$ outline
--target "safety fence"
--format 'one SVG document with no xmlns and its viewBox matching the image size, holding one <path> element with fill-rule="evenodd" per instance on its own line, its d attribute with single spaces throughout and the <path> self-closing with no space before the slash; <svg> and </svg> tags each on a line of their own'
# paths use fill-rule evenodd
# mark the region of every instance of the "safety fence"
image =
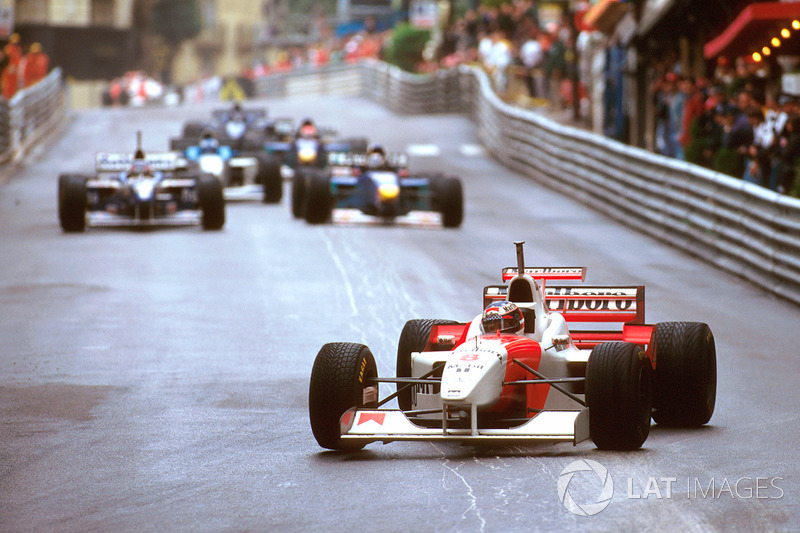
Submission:
<svg viewBox="0 0 800 533">
<path fill-rule="evenodd" d="M 30 87 L 20 90 L 9 100 L 0 100 L 0 163 L 4 164 L 18 159 L 44 135 L 51 131 L 64 117 L 66 109 L 61 70 L 57 68 L 42 80 Z"/>
<path fill-rule="evenodd" d="M 489 152 L 503 164 L 639 230 L 754 283 L 775 294 L 800 305 L 800 201 L 689 163 L 657 155 L 580 129 L 559 124 L 536 112 L 508 105 L 495 94 L 485 73 L 478 68 L 462 67 L 427 75 L 413 75 L 381 62 L 363 62 L 358 65 L 331 67 L 308 72 L 266 77 L 257 83 L 256 94 L 273 96 L 314 95 L 365 96 L 401 114 L 466 112 L 475 123 L 480 137 Z"/>
</svg>

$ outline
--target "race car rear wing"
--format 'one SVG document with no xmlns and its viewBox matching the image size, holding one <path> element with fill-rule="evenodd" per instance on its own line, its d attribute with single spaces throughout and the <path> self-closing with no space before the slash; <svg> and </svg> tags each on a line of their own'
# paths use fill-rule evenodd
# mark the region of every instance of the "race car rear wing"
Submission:
<svg viewBox="0 0 800 533">
<path fill-rule="evenodd" d="M 328 164 L 335 166 L 367 166 L 367 154 L 363 153 L 358 153 L 343 151 L 333 151 L 328 154 Z M 386 162 L 387 166 L 397 168 L 404 168 L 408 166 L 408 156 L 404 153 L 388 153 L 386 156 Z"/>
<path fill-rule="evenodd" d="M 612 322 L 638 324 L 644 324 L 644 286 L 551 286 L 544 289 L 544 301 L 549 311 L 561 313 L 568 322 Z M 507 293 L 507 285 L 492 285 L 484 288 L 483 307 L 494 301 L 505 300 Z"/>
<path fill-rule="evenodd" d="M 130 153 L 111 153 L 101 152 L 96 155 L 96 172 L 123 172 L 130 169 L 134 159 L 134 155 Z M 179 166 L 179 155 L 173 152 L 166 152 L 162 153 L 151 153 L 146 155 L 145 160 L 152 171 L 175 171 Z"/>
<path fill-rule="evenodd" d="M 576 280 L 585 281 L 586 267 L 524 267 L 524 274 L 531 276 L 535 280 Z M 505 283 L 510 280 L 519 273 L 519 267 L 507 267 L 502 269 L 502 279 Z"/>
</svg>

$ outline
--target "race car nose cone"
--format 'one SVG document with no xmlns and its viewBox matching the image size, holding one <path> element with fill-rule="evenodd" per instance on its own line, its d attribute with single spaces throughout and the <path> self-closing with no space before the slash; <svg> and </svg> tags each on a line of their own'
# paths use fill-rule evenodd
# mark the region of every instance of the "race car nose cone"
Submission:
<svg viewBox="0 0 800 533">
<path fill-rule="evenodd" d="M 399 195 L 400 189 L 397 184 L 389 183 L 381 184 L 378 188 L 378 192 L 379 196 L 382 201 L 387 201 L 396 199 Z"/>
<path fill-rule="evenodd" d="M 504 364 L 494 351 L 474 349 L 472 350 L 456 350 L 448 361 L 442 374 L 441 391 L 441 397 L 443 402 L 449 405 L 466 407 L 474 404 L 479 408 L 489 407 L 497 402 L 500 397 L 505 370 Z"/>
</svg>

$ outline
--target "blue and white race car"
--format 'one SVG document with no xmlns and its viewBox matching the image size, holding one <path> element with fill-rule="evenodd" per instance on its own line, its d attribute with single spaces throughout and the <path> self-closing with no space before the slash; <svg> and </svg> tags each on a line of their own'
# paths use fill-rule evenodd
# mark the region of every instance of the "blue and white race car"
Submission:
<svg viewBox="0 0 800 533">
<path fill-rule="evenodd" d="M 304 181 L 295 181 L 293 188 L 293 204 L 301 205 L 301 213 L 307 222 L 317 224 L 331 221 L 334 209 L 355 209 L 364 214 L 390 222 L 413 211 L 439 212 L 441 216 L 441 225 L 448 228 L 459 227 L 463 220 L 463 188 L 459 178 L 437 174 L 409 172 L 407 155 L 398 153 L 387 154 L 382 147 L 372 146 L 367 153 L 329 153 L 327 167 L 306 177 Z"/>
<path fill-rule="evenodd" d="M 198 139 L 193 141 L 188 139 L 172 139 L 170 145 L 171 150 L 179 151 L 189 164 L 196 165 L 201 173 L 213 176 L 219 180 L 225 190 L 225 199 L 230 200 L 261 200 L 265 203 L 279 203 L 282 197 L 283 183 L 279 165 L 274 157 L 262 150 L 241 150 L 230 144 L 220 140 L 209 130 L 205 130 Z"/>
<path fill-rule="evenodd" d="M 146 154 L 139 147 L 135 153 L 97 153 L 96 158 L 96 170 L 94 175 L 66 173 L 59 176 L 58 189 L 58 208 L 61 227 L 66 232 L 82 232 L 89 226 L 145 226 L 200 225 L 207 230 L 221 230 L 225 221 L 225 203 L 221 183 L 213 177 L 187 168 L 183 159 L 173 152 Z"/>
</svg>

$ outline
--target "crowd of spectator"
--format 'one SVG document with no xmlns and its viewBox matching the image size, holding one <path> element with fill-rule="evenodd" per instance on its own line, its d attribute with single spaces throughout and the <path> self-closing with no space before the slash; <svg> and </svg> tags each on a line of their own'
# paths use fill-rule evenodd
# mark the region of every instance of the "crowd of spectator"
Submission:
<svg viewBox="0 0 800 533">
<path fill-rule="evenodd" d="M 796 183 L 796 167 L 800 157 L 800 104 L 796 97 L 780 93 L 768 84 L 763 65 L 738 57 L 733 64 L 726 57 L 720 57 L 710 79 L 686 76 L 668 68 L 654 80 L 651 91 L 656 112 L 656 150 L 661 154 L 682 159 L 768 188 L 781 193 L 799 193 L 800 189 Z"/>
<path fill-rule="evenodd" d="M 763 64 L 741 57 L 732 62 L 726 57 L 719 57 L 711 76 L 695 78 L 681 74 L 681 64 L 667 53 L 651 87 L 655 117 L 655 148 L 658 153 L 692 162 L 776 191 L 800 196 L 800 179 L 796 179 L 796 167 L 800 158 L 800 105 L 797 98 L 780 93 L 768 84 L 769 77 Z M 502 95 L 509 90 L 509 81 L 516 75 L 524 81 L 528 97 L 547 99 L 552 108 L 559 109 L 572 106 L 575 96 L 580 100 L 582 110 L 587 97 L 582 75 L 575 54 L 583 54 L 590 34 L 566 19 L 540 24 L 532 0 L 518 0 L 496 7 L 483 6 L 457 20 L 445 34 L 440 51 L 440 66 L 449 67 L 465 62 L 479 62 L 491 74 L 497 91 Z M 578 79 L 577 88 L 573 88 L 572 79 Z"/>
</svg>

